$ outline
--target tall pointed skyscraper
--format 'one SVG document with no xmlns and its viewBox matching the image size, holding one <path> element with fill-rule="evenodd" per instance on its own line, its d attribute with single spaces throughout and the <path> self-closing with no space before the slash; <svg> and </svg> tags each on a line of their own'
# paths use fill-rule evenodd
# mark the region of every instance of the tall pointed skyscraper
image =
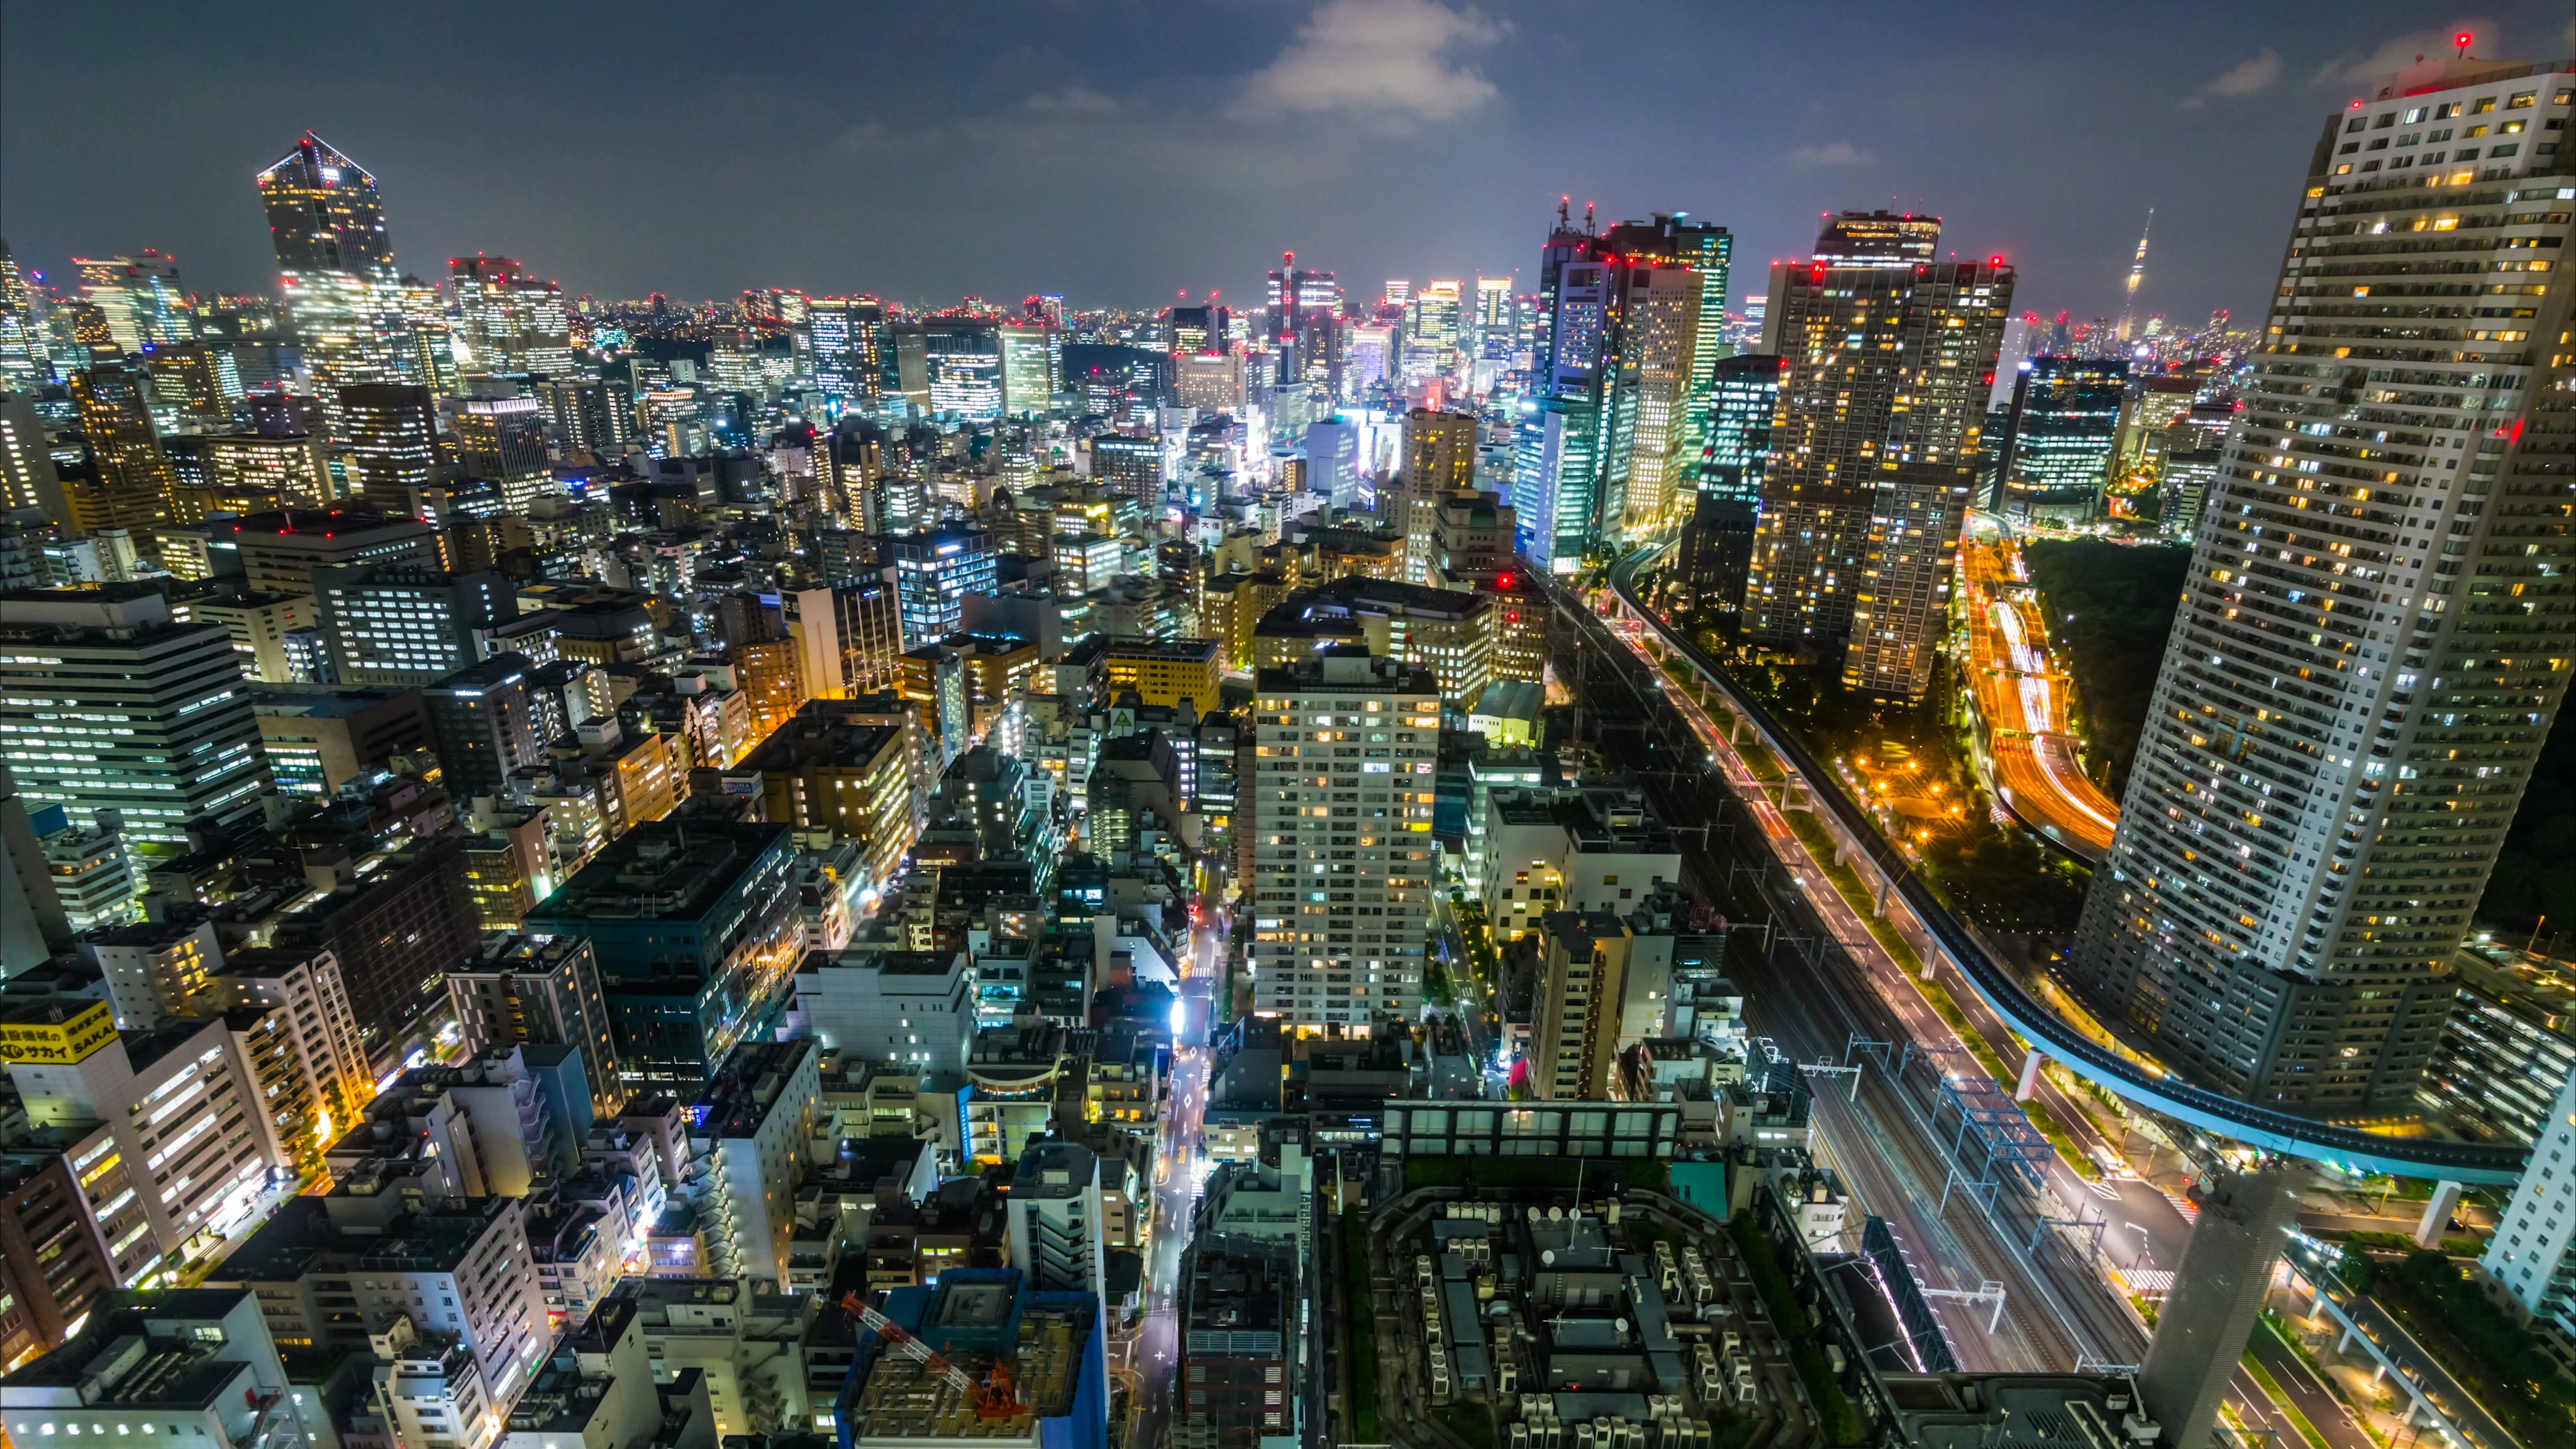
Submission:
<svg viewBox="0 0 2576 1449">
<path fill-rule="evenodd" d="M 416 359 L 405 343 L 403 296 L 375 179 L 364 168 L 308 131 L 293 150 L 257 176 L 281 270 L 281 291 L 313 385 L 336 431 L 341 421 L 339 388 L 360 384 L 415 381 Z"/>
<path fill-rule="evenodd" d="M 2541 138 L 2563 135 L 2576 95 L 2571 66 L 2446 59 L 2418 65 L 2326 121 L 2294 200 L 2284 261 L 2240 413 L 2210 489 L 2108 862 L 2094 877 L 2077 937 L 2073 979 L 2187 1076 L 2249 1102 L 2337 1116 L 2408 1106 L 2450 1013 L 2452 963 L 2569 683 L 2576 557 L 2567 508 L 2576 455 L 2576 351 L 2569 349 L 2570 289 L 2553 280 L 2576 235 L 2570 159 Z M 2423 277 L 2478 271 L 2456 299 Z"/>
</svg>

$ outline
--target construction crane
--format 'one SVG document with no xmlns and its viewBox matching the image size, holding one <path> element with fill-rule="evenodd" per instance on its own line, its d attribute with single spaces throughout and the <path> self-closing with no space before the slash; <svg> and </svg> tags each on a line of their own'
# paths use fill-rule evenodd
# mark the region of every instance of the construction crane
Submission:
<svg viewBox="0 0 2576 1449">
<path fill-rule="evenodd" d="M 844 1295 L 841 1306 L 858 1324 L 877 1333 L 888 1344 L 946 1382 L 974 1406 L 979 1418 L 1004 1419 L 1032 1412 L 1016 1398 L 1009 1369 L 997 1360 L 982 1384 L 868 1303 L 860 1293 L 853 1291 Z"/>
</svg>

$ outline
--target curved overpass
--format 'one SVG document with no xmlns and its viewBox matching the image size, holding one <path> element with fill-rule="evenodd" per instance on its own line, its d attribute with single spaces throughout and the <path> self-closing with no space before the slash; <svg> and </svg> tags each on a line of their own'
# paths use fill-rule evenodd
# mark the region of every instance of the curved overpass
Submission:
<svg viewBox="0 0 2576 1449">
<path fill-rule="evenodd" d="M 2008 1027 L 2069 1069 L 2132 1102 L 2217 1134 L 2270 1150 L 2345 1164 L 2363 1170 L 2477 1183 L 2507 1184 L 2518 1181 L 2527 1152 L 2518 1147 L 2393 1138 L 2253 1105 L 2142 1067 L 2100 1046 L 2063 1021 L 1986 954 L 1819 764 L 1758 703 L 1741 693 L 1705 652 L 1646 607 L 1634 593 L 1634 573 L 1657 548 L 1633 552 L 1613 568 L 1609 581 L 1628 611 L 1695 667 L 1803 782 L 1894 895 L 1900 898 L 1955 968 Z"/>
</svg>

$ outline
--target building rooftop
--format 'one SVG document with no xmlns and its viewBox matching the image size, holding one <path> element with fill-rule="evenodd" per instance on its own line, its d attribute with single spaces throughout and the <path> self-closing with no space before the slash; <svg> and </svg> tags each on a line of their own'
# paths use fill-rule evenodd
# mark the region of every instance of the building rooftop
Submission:
<svg viewBox="0 0 2576 1449">
<path fill-rule="evenodd" d="M 223 1322 L 249 1295 L 242 1289 L 202 1288 L 146 1292 L 119 1292 L 102 1304 L 80 1336 L 0 1378 L 0 1390 L 68 1390 L 62 1406 L 94 1410 L 210 1408 L 251 1366 L 221 1334 L 200 1338 L 194 1329 Z M 30 1408 L 52 1397 L 38 1394 Z"/>
<path fill-rule="evenodd" d="M 786 1041 L 746 1041 L 733 1049 L 690 1109 L 696 1132 L 719 1139 L 752 1137 L 780 1099 L 788 1081 L 817 1047 L 812 1039 L 800 1038 Z"/>
<path fill-rule="evenodd" d="M 332 1198 L 307 1195 L 284 1200 L 261 1229 L 211 1270 L 210 1279 L 241 1283 L 290 1282 L 309 1272 L 389 1271 L 446 1272 L 457 1267 L 516 1199 L 500 1198 L 465 1199 L 401 1214 L 376 1228 L 343 1229 L 331 1213 Z"/>
<path fill-rule="evenodd" d="M 1020 1157 L 1010 1192 L 1017 1199 L 1057 1199 L 1077 1197 L 1098 1182 L 1100 1164 L 1094 1152 L 1079 1143 L 1044 1141 L 1030 1143 Z"/>
<path fill-rule="evenodd" d="M 791 827 L 774 823 L 667 819 L 638 825 L 603 849 L 592 861 L 530 914 L 532 933 L 572 935 L 583 920 L 694 921 L 713 907 L 764 854 L 783 844 Z M 535 921 L 561 921 L 568 928 L 560 932 L 538 932 Z"/>
</svg>

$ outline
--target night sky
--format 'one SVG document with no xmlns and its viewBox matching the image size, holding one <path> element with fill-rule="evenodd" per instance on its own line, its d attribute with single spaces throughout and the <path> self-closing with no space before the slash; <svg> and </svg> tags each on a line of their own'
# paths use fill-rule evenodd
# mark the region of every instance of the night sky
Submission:
<svg viewBox="0 0 2576 1449">
<path fill-rule="evenodd" d="M 1961 255 L 2007 254 L 2023 268 L 2019 307 L 2110 315 L 2146 208 L 2157 208 L 2145 307 L 2195 323 L 2216 305 L 2249 314 L 2272 277 L 2319 120 L 2397 65 L 2471 30 L 2476 54 L 2538 61 L 2576 51 L 2565 0 L 2458 11 L 2369 0 L 2298 4 L 2026 4 L 1437 3 L 1433 0 L 951 0 L 898 4 L 123 4 L 0 0 L 0 225 L 23 267 L 67 275 L 67 258 L 162 247 L 194 290 L 270 290 L 276 277 L 252 177 L 309 126 L 376 173 L 403 268 L 434 279 L 458 251 L 514 255 L 577 295 L 725 297 L 748 285 L 874 293 L 917 304 L 1059 291 L 1075 306 L 1151 306 L 1214 286 L 1250 304 L 1282 248 L 1373 302 L 1384 279 L 1528 272 L 1559 193 L 1599 203 L 1604 220 L 1677 208 L 1736 230 L 1739 296 L 1770 258 L 1804 253 L 1822 209 L 1891 205 L 1941 214 Z"/>
</svg>

